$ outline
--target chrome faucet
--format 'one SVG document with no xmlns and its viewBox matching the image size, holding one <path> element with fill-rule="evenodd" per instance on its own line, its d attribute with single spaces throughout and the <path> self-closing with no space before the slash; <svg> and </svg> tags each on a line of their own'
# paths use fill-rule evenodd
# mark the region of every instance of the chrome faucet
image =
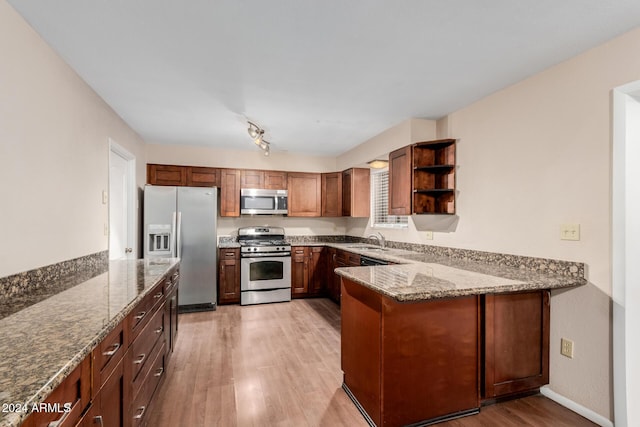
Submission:
<svg viewBox="0 0 640 427">
<path fill-rule="evenodd" d="M 385 248 L 386 242 L 385 237 L 379 232 L 377 232 L 377 233 L 369 235 L 367 238 L 374 238 L 378 241 L 379 245 L 383 248 Z"/>
</svg>

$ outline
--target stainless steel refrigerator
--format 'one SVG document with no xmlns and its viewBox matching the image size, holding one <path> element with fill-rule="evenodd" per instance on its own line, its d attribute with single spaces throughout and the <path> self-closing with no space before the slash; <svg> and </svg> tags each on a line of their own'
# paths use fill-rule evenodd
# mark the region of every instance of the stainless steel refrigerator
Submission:
<svg viewBox="0 0 640 427">
<path fill-rule="evenodd" d="M 217 188 L 209 187 L 179 187 L 146 185 L 144 192 L 144 258 L 171 257 L 181 258 L 179 286 L 179 312 L 209 310 L 215 310 L 217 301 L 216 286 L 217 237 L 216 233 L 217 197 Z"/>
</svg>

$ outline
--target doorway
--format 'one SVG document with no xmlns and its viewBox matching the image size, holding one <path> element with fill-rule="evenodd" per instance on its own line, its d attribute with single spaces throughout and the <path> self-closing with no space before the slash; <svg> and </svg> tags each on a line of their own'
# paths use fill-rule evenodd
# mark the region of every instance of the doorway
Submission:
<svg viewBox="0 0 640 427">
<path fill-rule="evenodd" d="M 613 144 L 612 167 L 612 278 L 613 326 L 614 401 L 615 425 L 621 427 L 640 425 L 640 409 L 637 404 L 640 399 L 640 368 L 637 363 L 640 358 L 640 336 L 637 332 L 637 325 L 640 325 L 640 267 L 637 262 L 640 256 L 640 170 L 638 166 L 640 162 L 640 81 L 613 89 Z"/>
<path fill-rule="evenodd" d="M 135 199 L 135 156 L 109 138 L 109 157 L 109 256 L 110 260 L 121 259 L 135 259 L 137 253 L 135 235 L 134 203 Z"/>
</svg>

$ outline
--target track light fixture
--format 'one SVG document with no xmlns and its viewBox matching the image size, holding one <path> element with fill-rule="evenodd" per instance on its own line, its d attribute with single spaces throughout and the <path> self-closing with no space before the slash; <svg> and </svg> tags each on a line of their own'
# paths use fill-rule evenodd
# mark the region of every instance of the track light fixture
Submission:
<svg viewBox="0 0 640 427">
<path fill-rule="evenodd" d="M 263 138 L 264 134 L 264 130 L 254 123 L 250 121 L 247 122 L 249 126 L 247 130 L 249 135 L 253 139 L 254 143 L 264 151 L 264 155 L 269 157 L 270 151 L 270 143 Z"/>
</svg>

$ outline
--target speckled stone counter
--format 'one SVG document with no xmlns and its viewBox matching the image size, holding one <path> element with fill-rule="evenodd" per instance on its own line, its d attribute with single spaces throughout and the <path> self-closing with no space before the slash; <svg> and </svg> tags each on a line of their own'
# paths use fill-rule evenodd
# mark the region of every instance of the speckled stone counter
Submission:
<svg viewBox="0 0 640 427">
<path fill-rule="evenodd" d="M 342 244 L 330 244 L 363 255 L 398 263 L 394 265 L 366 267 L 347 267 L 336 269 L 336 273 L 355 282 L 374 290 L 399 302 L 407 302 L 472 295 L 526 291 L 532 290 L 566 288 L 583 285 L 588 282 L 579 275 L 547 273 L 525 268 L 515 268 L 507 265 L 489 264 L 396 249 L 390 249 L 386 251 L 369 250 Z M 584 271 L 584 267 L 576 265 L 575 271 Z M 571 265 L 568 269 L 569 274 L 573 269 Z"/>
<path fill-rule="evenodd" d="M 117 324 L 124 319 L 139 300 L 165 276 L 180 260 L 174 259 L 160 259 L 156 260 L 110 261 L 108 272 L 101 274 L 8 316 L 0 320 L 0 405 L 20 403 L 29 405 L 42 402 Z M 0 427 L 19 426 L 28 414 L 0 412 Z"/>
</svg>

